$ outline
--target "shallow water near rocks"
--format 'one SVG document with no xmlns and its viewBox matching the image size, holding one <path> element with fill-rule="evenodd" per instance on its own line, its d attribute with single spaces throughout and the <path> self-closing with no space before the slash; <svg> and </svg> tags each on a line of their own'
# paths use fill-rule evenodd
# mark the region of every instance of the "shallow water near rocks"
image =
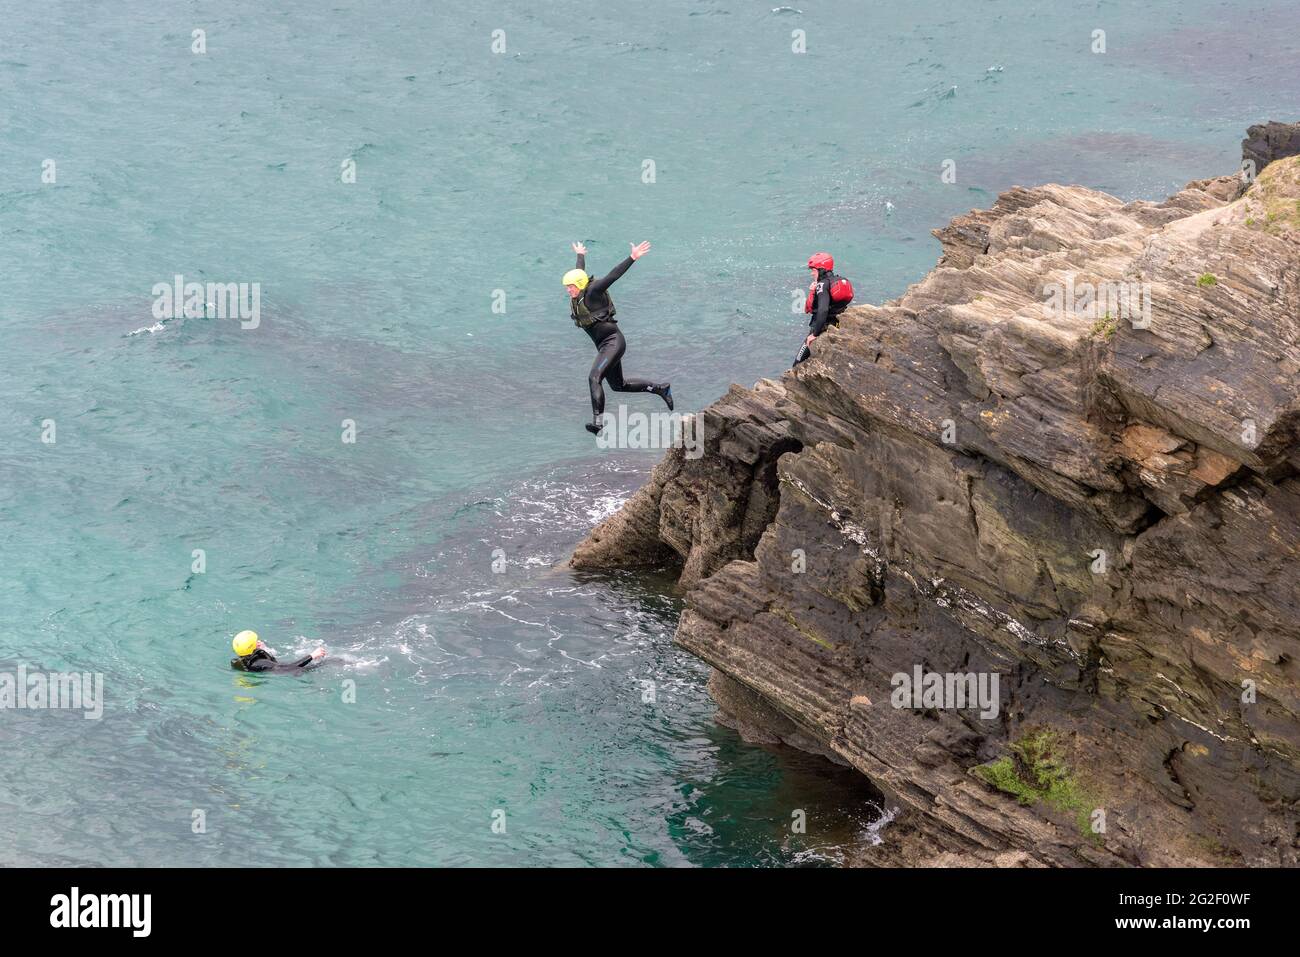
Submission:
<svg viewBox="0 0 1300 957">
<path fill-rule="evenodd" d="M 670 574 L 575 575 L 562 566 L 574 544 L 643 482 L 660 453 L 599 451 L 583 428 L 590 343 L 570 322 L 557 277 L 572 264 L 569 241 L 587 240 L 592 270 L 608 269 L 643 237 L 655 247 L 618 286 L 628 374 L 671 378 L 682 411 L 787 367 L 801 341 L 802 263 L 814 248 L 831 248 L 865 302 L 897 296 L 938 258 L 928 231 L 1015 183 L 1079 182 L 1129 198 L 1162 198 L 1191 179 L 1234 171 L 1247 124 L 1295 117 L 1297 8 L 1201 2 L 957 5 L 929 0 L 871 12 L 845 1 L 789 10 L 725 0 L 579 4 L 314 4 L 121 4 L 102 11 L 0 0 L 0 335 L 0 666 L 103 672 L 104 719 L 53 711 L 0 713 L 2 864 L 371 864 L 730 865 L 833 864 L 889 832 L 862 781 L 815 758 L 749 745 L 714 722 L 705 666 L 670 644 L 681 603 Z M 261 283 L 258 328 L 216 319 L 157 320 L 151 290 L 178 274 L 201 281 Z M 328 643 L 329 665 L 300 680 L 243 676 L 227 668 L 230 635 L 251 626 L 286 656 Z M 207 54 L 189 52 L 194 28 L 207 29 Z M 807 30 L 808 53 L 790 53 L 794 28 Z M 1096 28 L 1107 30 L 1107 53 L 1088 51 Z M 507 53 L 490 53 L 494 29 L 506 30 Z M 342 420 L 356 422 L 357 443 L 340 442 Z M 357 182 L 339 182 L 346 158 L 357 161 Z M 57 182 L 40 182 L 44 159 L 56 160 Z M 57 443 L 39 441 L 45 420 L 57 423 Z M 940 179 L 944 159 L 955 160 L 956 184 Z"/>
</svg>

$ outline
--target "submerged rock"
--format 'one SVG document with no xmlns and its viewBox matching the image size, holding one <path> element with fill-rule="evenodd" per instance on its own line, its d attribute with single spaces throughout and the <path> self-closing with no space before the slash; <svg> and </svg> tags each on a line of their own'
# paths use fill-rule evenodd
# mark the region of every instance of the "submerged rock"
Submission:
<svg viewBox="0 0 1300 957">
<path fill-rule="evenodd" d="M 1162 203 L 1128 202 L 1082 187 L 1016 188 L 935 233 L 944 248 L 938 267 L 895 302 L 851 308 L 795 372 L 730 392 L 703 412 L 707 454 L 695 460 L 671 451 L 636 495 L 577 548 L 572 565 L 597 569 L 680 561 L 687 602 L 675 640 L 716 669 L 710 688 L 729 722 L 752 740 L 781 741 L 860 769 L 899 809 L 881 847 L 863 851 L 863 862 L 1014 865 L 1300 864 L 1300 163 L 1274 154 L 1245 192 L 1234 175 L 1195 182 Z M 998 675 L 996 717 L 972 707 L 895 705 L 894 686 L 918 667 L 929 673 Z"/>
</svg>

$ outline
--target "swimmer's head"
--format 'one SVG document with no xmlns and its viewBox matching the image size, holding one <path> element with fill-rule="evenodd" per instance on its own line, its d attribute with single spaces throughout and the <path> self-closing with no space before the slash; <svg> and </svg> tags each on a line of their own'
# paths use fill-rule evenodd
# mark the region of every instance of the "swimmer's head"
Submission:
<svg viewBox="0 0 1300 957">
<path fill-rule="evenodd" d="M 238 633 L 232 641 L 232 647 L 236 655 L 242 658 L 253 654 L 261 644 L 257 634 L 250 630 L 245 630 Z"/>
</svg>

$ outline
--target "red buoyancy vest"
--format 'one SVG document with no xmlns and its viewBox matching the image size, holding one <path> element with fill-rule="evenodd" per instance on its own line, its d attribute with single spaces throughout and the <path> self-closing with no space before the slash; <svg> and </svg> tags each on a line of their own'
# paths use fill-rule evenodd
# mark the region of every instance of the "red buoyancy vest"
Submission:
<svg viewBox="0 0 1300 957">
<path fill-rule="evenodd" d="M 829 290 L 833 308 L 838 306 L 840 311 L 852 301 L 854 292 L 851 282 L 847 279 L 831 272 L 825 279 L 813 282 L 810 286 L 805 305 L 805 314 L 812 314 L 818 286 L 820 282 L 830 282 Z"/>
</svg>

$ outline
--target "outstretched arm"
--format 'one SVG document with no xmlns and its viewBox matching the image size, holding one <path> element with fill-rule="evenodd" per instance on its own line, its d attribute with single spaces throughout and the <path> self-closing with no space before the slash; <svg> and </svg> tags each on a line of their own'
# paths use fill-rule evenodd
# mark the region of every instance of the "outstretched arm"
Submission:
<svg viewBox="0 0 1300 957">
<path fill-rule="evenodd" d="M 586 248 L 584 244 L 580 243 L 571 243 L 572 247 L 577 255 L 576 268 L 585 270 L 585 260 Z"/>
<path fill-rule="evenodd" d="M 648 252 L 651 247 L 649 242 L 643 242 L 632 246 L 629 256 L 615 267 L 611 272 L 604 277 L 591 283 L 588 289 L 588 293 L 598 295 L 604 292 L 629 269 L 633 262 Z"/>
<path fill-rule="evenodd" d="M 298 660 L 288 664 L 281 663 L 276 666 L 275 670 L 283 672 L 294 672 L 306 669 L 318 662 L 326 656 L 326 650 L 322 647 L 316 649 L 311 653 Z"/>
<path fill-rule="evenodd" d="M 305 668 L 319 661 L 325 657 L 327 653 L 325 647 L 318 647 L 308 655 L 293 664 L 293 668 Z"/>
</svg>

